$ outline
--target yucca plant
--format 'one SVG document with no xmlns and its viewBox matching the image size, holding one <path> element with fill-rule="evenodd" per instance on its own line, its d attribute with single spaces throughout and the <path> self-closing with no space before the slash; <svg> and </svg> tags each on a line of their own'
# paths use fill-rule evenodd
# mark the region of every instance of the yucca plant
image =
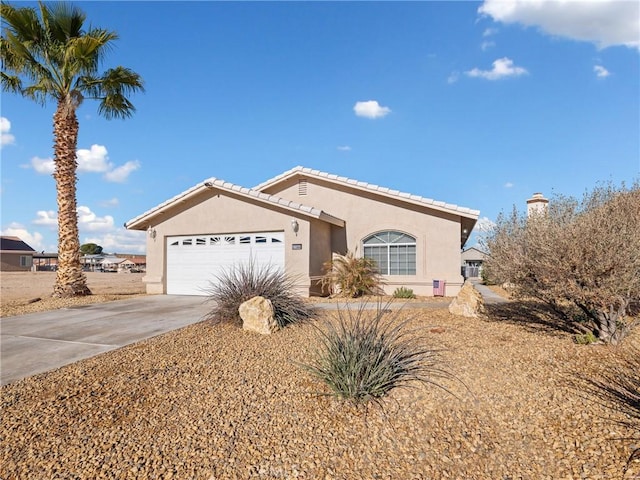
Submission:
<svg viewBox="0 0 640 480">
<path fill-rule="evenodd" d="M 333 259 L 324 263 L 323 270 L 325 273 L 321 280 L 322 288 L 332 294 L 350 298 L 354 298 L 366 295 L 373 295 L 380 294 L 383 281 L 382 277 L 379 273 L 374 259 L 363 257 L 357 257 L 355 252 L 348 251 L 345 255 L 335 254 Z"/>
<path fill-rule="evenodd" d="M 241 326 L 242 322 L 239 313 L 239 308 L 242 303 L 256 296 L 261 296 L 271 301 L 273 306 L 275 319 L 280 327 L 306 320 L 314 316 L 314 308 L 303 300 L 295 291 L 295 279 L 281 270 L 270 265 L 259 266 L 253 261 L 236 264 L 216 276 L 216 281 L 210 284 L 208 299 L 215 305 L 205 319 L 217 322 L 223 322 Z"/>
<path fill-rule="evenodd" d="M 409 319 L 401 320 L 397 313 L 393 315 L 385 314 L 391 310 L 378 304 L 377 310 L 371 311 L 363 304 L 356 310 L 348 309 L 338 310 L 336 320 L 327 319 L 317 327 L 317 344 L 311 363 L 302 365 L 305 369 L 329 387 L 330 395 L 359 404 L 370 400 L 378 401 L 394 387 L 407 387 L 416 382 L 435 385 L 449 391 L 437 381 L 453 377 L 443 366 L 438 350 L 426 346 L 425 338 L 416 331 L 408 328 Z"/>
</svg>

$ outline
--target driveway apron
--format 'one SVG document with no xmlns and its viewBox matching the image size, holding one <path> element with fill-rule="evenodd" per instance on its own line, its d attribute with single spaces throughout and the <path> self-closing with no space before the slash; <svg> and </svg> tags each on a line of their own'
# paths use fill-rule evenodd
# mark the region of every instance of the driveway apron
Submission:
<svg viewBox="0 0 640 480">
<path fill-rule="evenodd" d="M 206 297 L 196 296 L 150 295 L 123 300 L 10 317 L 0 318 L 0 384 L 6 384 L 29 376 L 58 368 L 67 364 L 127 345 L 201 321 L 206 313 L 211 310 L 212 304 L 206 302 Z"/>
</svg>

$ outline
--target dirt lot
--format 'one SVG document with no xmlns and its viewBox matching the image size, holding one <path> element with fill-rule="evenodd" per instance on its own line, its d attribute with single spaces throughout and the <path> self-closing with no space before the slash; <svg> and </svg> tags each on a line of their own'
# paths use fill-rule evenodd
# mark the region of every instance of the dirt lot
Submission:
<svg viewBox="0 0 640 480">
<path fill-rule="evenodd" d="M 87 283 L 93 294 L 92 296 L 69 299 L 51 299 L 56 272 L 1 272 L 0 277 L 0 284 L 1 316 L 7 316 L 65 307 L 75 305 L 81 305 L 113 300 L 145 293 L 145 287 L 142 281 L 143 273 L 111 273 L 87 272 Z"/>
</svg>

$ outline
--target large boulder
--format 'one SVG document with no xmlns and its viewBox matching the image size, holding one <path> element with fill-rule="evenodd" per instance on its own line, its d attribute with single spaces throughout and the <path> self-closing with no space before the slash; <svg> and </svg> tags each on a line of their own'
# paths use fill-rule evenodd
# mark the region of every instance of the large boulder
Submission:
<svg viewBox="0 0 640 480">
<path fill-rule="evenodd" d="M 253 331 L 262 334 L 270 334 L 279 329 L 274 313 L 274 309 L 271 301 L 261 296 L 256 296 L 241 304 L 239 308 L 239 314 L 243 322 L 243 330 Z"/>
<path fill-rule="evenodd" d="M 485 311 L 484 304 L 481 294 L 477 291 L 471 283 L 466 281 L 456 297 L 449 306 L 449 311 L 454 315 L 469 317 L 478 317 Z"/>
</svg>

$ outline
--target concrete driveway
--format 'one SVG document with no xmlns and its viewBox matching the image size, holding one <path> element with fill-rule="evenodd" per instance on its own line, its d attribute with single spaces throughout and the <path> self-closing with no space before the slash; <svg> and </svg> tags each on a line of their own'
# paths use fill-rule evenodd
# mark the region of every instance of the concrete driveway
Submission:
<svg viewBox="0 0 640 480">
<path fill-rule="evenodd" d="M 22 378 L 54 369 L 111 350 L 201 321 L 203 317 L 213 306 L 209 303 L 205 303 L 206 297 L 193 296 L 152 295 L 123 300 L 4 318 L 0 318 L 0 384 L 4 385 Z"/>
</svg>

